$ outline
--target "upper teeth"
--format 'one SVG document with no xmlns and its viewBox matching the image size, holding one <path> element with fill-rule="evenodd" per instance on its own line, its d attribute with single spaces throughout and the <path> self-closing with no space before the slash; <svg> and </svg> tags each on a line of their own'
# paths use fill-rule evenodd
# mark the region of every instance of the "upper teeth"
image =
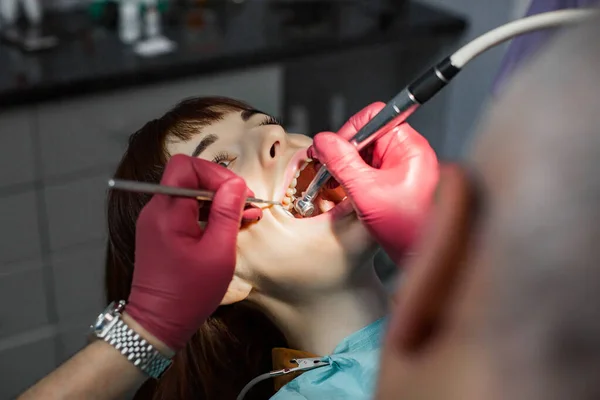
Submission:
<svg viewBox="0 0 600 400">
<path fill-rule="evenodd" d="M 294 195 L 296 194 L 297 190 L 296 191 L 297 180 L 302 170 L 304 170 L 310 161 L 311 160 L 306 160 L 305 162 L 299 169 L 290 183 L 288 188 L 282 201 L 283 207 L 287 210 L 291 210 L 293 206 L 295 199 L 296 199 Z"/>
</svg>

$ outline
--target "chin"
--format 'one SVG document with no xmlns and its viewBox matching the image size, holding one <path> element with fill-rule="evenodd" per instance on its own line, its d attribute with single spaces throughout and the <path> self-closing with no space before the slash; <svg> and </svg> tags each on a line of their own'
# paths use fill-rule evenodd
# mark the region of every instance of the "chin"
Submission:
<svg viewBox="0 0 600 400">
<path fill-rule="evenodd" d="M 295 229 L 292 235 L 288 227 L 284 227 L 271 215 L 265 215 L 262 222 L 266 228 L 278 223 L 281 230 L 273 233 L 273 229 L 261 230 L 261 236 L 254 234 L 251 247 L 237 248 L 245 269 L 249 274 L 247 278 L 255 283 L 255 287 L 260 292 L 282 298 L 305 291 L 326 291 L 346 285 L 350 276 L 355 276 L 358 271 L 372 265 L 371 261 L 374 254 L 375 246 L 359 223 L 352 228 L 344 230 L 339 236 L 332 229 L 320 225 L 314 230 Z"/>
<path fill-rule="evenodd" d="M 261 281 L 270 281 L 269 289 L 263 287 L 267 292 L 283 290 L 291 293 L 297 292 L 303 288 L 327 290 L 345 284 L 350 276 L 354 275 L 358 270 L 372 265 L 371 262 L 377 247 L 366 229 L 353 212 L 334 218 L 327 212 L 313 218 L 292 218 L 280 206 L 264 211 L 263 219 L 247 232 L 251 241 L 240 241 L 247 246 L 238 247 L 249 269 L 262 277 Z"/>
</svg>

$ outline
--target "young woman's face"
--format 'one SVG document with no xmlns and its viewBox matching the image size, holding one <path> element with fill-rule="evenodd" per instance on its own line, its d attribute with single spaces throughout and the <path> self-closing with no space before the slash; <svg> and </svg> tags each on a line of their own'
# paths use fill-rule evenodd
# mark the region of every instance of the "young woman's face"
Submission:
<svg viewBox="0 0 600 400">
<path fill-rule="evenodd" d="M 299 218 L 290 206 L 285 207 L 273 206 L 265 208 L 260 221 L 242 229 L 238 237 L 238 260 L 236 268 L 236 275 L 252 284 L 254 288 L 265 292 L 280 291 L 294 291 L 304 286 L 311 289 L 330 289 L 333 285 L 342 284 L 348 277 L 351 267 L 349 260 L 364 261 L 371 255 L 374 245 L 366 231 L 357 219 L 341 188 L 323 193 L 315 204 L 318 211 L 310 218 Z M 168 143 L 169 154 L 186 154 L 218 163 L 244 178 L 248 186 L 258 198 L 281 201 L 287 205 L 307 187 L 315 173 L 311 163 L 298 174 L 307 162 L 306 151 L 313 141 L 309 137 L 298 134 L 288 134 L 273 118 L 258 112 L 236 112 L 228 114 L 220 121 L 202 128 L 191 141 Z"/>
</svg>

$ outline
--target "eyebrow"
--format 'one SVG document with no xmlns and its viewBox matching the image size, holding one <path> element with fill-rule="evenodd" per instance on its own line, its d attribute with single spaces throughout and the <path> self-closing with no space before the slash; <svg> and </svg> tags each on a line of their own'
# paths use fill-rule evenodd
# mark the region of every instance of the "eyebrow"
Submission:
<svg viewBox="0 0 600 400">
<path fill-rule="evenodd" d="M 192 152 L 192 157 L 197 157 L 203 152 L 211 145 L 217 141 L 218 137 L 213 134 L 209 134 L 201 140 L 199 144 L 196 147 L 193 153 Z M 241 117 L 244 122 L 246 122 L 255 115 L 260 114 L 269 115 L 257 109 L 248 109 L 250 110 L 245 110 L 241 113 Z"/>
<path fill-rule="evenodd" d="M 205 136 L 196 147 L 193 153 L 192 152 L 192 157 L 197 157 L 204 151 L 212 144 L 216 142 L 218 139 L 217 135 L 212 134 L 208 134 L 210 135 Z"/>
</svg>

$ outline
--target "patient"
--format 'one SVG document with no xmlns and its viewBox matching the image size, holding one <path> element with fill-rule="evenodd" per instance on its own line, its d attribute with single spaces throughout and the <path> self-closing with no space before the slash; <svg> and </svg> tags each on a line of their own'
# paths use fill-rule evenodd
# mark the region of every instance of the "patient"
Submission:
<svg viewBox="0 0 600 400">
<path fill-rule="evenodd" d="M 239 233 L 236 272 L 222 305 L 175 358 L 173 365 L 158 382 L 149 381 L 136 393 L 138 399 L 233 399 L 251 379 L 274 368 L 271 356 L 273 348 L 289 348 L 320 356 L 360 348 L 362 353 L 353 367 L 360 376 L 351 389 L 353 396 L 371 398 L 378 359 L 379 338 L 388 308 L 388 297 L 373 268 L 372 261 L 376 245 L 351 210 L 340 189 L 324 191 L 317 203 L 318 211 L 313 218 L 299 219 L 290 208 L 273 207 L 265 209 L 261 221 L 246 221 Z M 148 123 L 130 138 L 128 147 L 114 177 L 158 183 L 167 159 L 173 154 L 186 154 L 218 163 L 240 175 L 258 198 L 282 200 L 289 205 L 307 186 L 315 172 L 306 155 L 311 139 L 302 135 L 287 133 L 275 119 L 241 102 L 224 98 L 194 98 L 182 102 L 162 117 Z M 129 294 L 134 265 L 135 223 L 140 211 L 149 199 L 148 195 L 114 191 L 108 197 L 109 242 L 107 248 L 106 279 L 108 301 L 126 299 Z M 274 395 L 273 382 L 267 381 L 256 386 L 246 398 L 264 399 Z M 293 381 L 281 390 L 293 392 L 297 383 Z"/>
</svg>

